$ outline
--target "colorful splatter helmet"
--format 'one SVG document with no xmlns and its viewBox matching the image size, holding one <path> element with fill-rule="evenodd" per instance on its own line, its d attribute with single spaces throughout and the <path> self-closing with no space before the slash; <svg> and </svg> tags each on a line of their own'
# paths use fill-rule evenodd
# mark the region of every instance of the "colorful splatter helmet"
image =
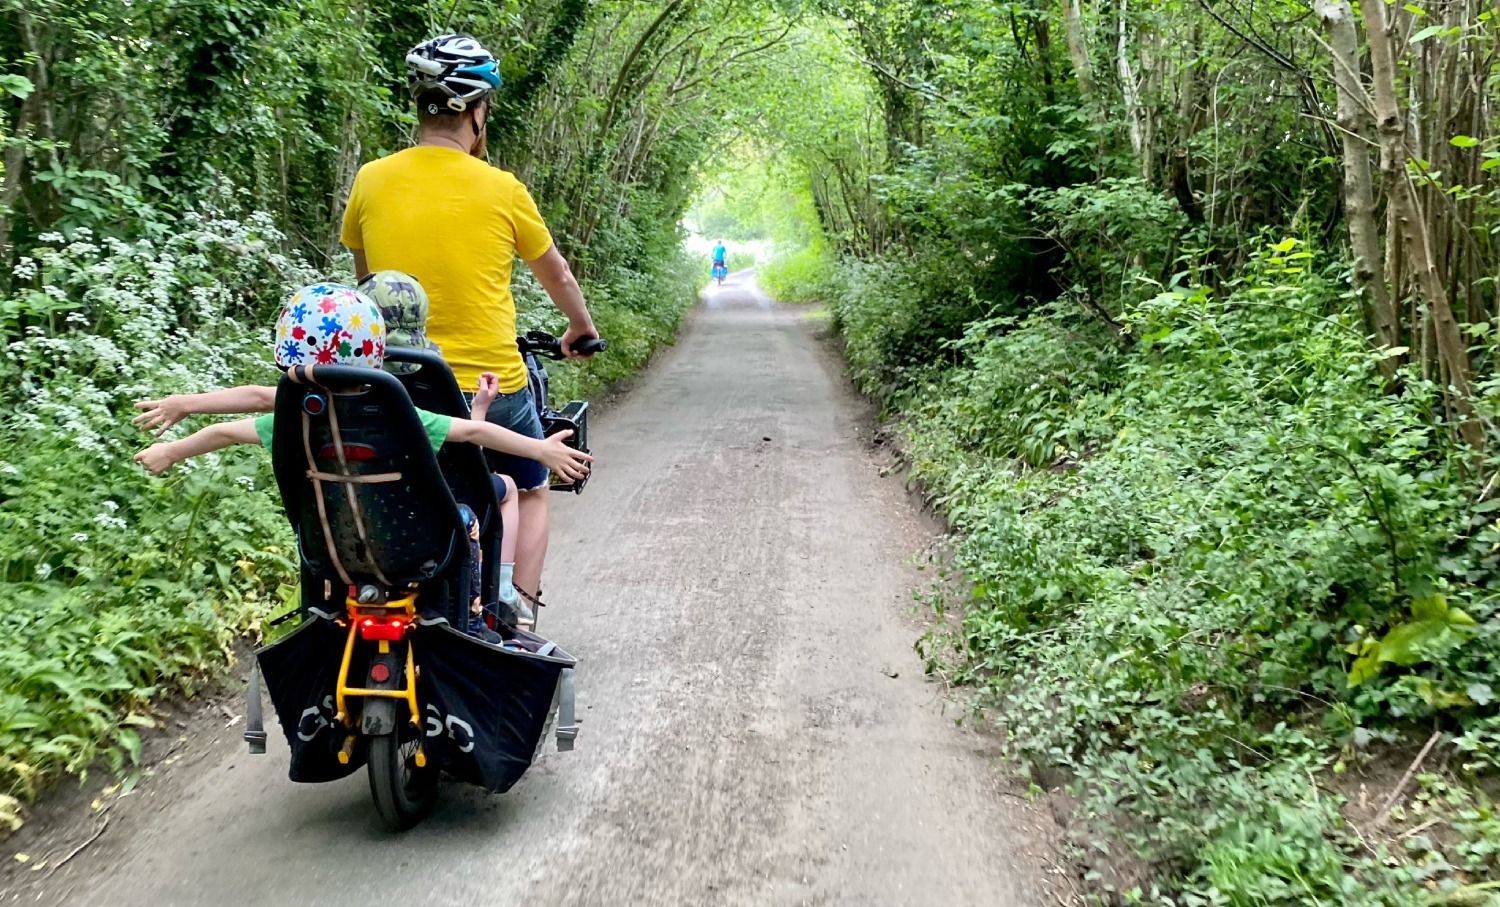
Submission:
<svg viewBox="0 0 1500 907">
<path fill-rule="evenodd" d="M 275 328 L 274 355 L 276 365 L 282 369 L 297 365 L 325 365 L 332 364 L 377 368 L 382 365 L 385 343 L 385 327 L 379 308 L 366 296 L 352 287 L 330 283 L 320 283 L 299 289 L 282 309 Z"/>
<path fill-rule="evenodd" d="M 385 324 L 387 346 L 427 349 L 437 352 L 439 347 L 426 337 L 425 331 L 429 308 L 427 295 L 416 278 L 405 272 L 394 270 L 385 270 L 366 275 L 358 284 L 359 291 L 371 299 L 380 310 Z M 386 362 L 383 368 L 397 374 L 415 371 L 420 367 L 407 364 Z"/>
</svg>

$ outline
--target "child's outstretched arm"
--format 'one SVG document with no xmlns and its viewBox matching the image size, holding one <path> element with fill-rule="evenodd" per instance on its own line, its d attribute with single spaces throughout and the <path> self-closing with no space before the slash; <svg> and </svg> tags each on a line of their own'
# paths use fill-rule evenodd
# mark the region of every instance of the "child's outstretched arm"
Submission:
<svg viewBox="0 0 1500 907">
<path fill-rule="evenodd" d="M 480 375 L 477 390 L 472 400 L 470 418 L 476 421 L 484 421 L 486 417 L 488 408 L 498 394 L 498 376 L 492 372 L 485 372 Z"/>
<path fill-rule="evenodd" d="M 156 444 L 137 454 L 134 459 L 143 465 L 151 475 L 159 475 L 174 464 L 183 460 L 238 444 L 260 444 L 253 418 L 210 425 L 186 437 L 175 441 Z"/>
<path fill-rule="evenodd" d="M 270 412 L 274 409 L 276 387 L 248 385 L 196 394 L 176 394 L 157 400 L 138 401 L 134 408 L 143 411 L 132 419 L 132 423 L 145 430 L 155 429 L 154 437 L 159 438 L 168 430 L 187 416 L 194 414 L 233 414 Z"/>
<path fill-rule="evenodd" d="M 456 419 L 451 423 L 446 440 L 477 443 L 486 448 L 535 460 L 546 466 L 553 472 L 572 481 L 585 477 L 593 457 L 567 446 L 563 441 L 572 435 L 571 429 L 559 432 L 543 440 L 533 439 L 491 423 L 481 421 Z"/>
</svg>

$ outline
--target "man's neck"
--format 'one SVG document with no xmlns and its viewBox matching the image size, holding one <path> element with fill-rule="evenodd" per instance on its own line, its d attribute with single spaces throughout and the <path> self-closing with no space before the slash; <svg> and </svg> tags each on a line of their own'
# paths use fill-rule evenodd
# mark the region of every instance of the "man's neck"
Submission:
<svg viewBox="0 0 1500 907">
<path fill-rule="evenodd" d="M 417 145 L 424 146 L 445 147 L 455 149 L 467 155 L 471 151 L 458 136 L 449 134 L 430 131 L 424 131 L 419 135 Z"/>
</svg>

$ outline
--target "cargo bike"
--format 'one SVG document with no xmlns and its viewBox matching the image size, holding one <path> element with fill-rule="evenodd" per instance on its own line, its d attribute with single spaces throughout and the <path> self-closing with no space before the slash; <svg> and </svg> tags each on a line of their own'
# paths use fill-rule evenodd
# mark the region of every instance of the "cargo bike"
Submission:
<svg viewBox="0 0 1500 907">
<path fill-rule="evenodd" d="M 342 366 L 292 367 L 282 379 L 276 394 L 273 463 L 285 510 L 296 532 L 301 571 L 301 602 L 289 617 L 301 622 L 289 635 L 257 651 L 248 696 L 246 739 L 252 753 L 266 752 L 259 686 L 263 683 L 291 751 L 290 780 L 311 783 L 338 780 L 365 767 L 378 814 L 394 831 L 412 828 L 433 808 L 441 774 L 499 793 L 515 785 L 551 737 L 561 751 L 571 750 L 577 733 L 573 689 L 574 658 L 548 639 L 495 622 L 501 518 L 484 452 L 474 444 L 448 442 L 434 453 L 415 409 L 468 418 L 468 405 L 447 364 L 429 350 L 388 348 L 385 357 L 401 374 Z M 473 596 L 470 534 L 459 505 L 471 509 L 479 527 L 481 601 L 503 642 L 491 645 L 465 633 Z M 520 337 L 534 387 L 542 371 L 539 404 L 550 432 L 573 426 L 575 444 L 586 439 L 586 404 L 574 400 L 560 414 L 547 407 L 545 371 Z M 560 359 L 555 337 L 534 333 L 529 343 Z M 591 341 L 589 353 L 604 348 L 603 341 Z"/>
</svg>

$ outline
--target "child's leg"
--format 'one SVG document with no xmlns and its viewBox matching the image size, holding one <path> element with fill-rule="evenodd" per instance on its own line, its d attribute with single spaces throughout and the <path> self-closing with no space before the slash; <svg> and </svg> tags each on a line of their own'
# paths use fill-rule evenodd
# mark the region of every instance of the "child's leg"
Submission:
<svg viewBox="0 0 1500 907">
<path fill-rule="evenodd" d="M 479 525 L 476 514 L 467 505 L 459 504 L 459 510 L 468 534 L 471 603 L 471 616 L 480 616 L 482 608 L 481 602 L 482 590 L 482 554 L 479 542 Z"/>
<path fill-rule="evenodd" d="M 512 609 L 520 625 L 529 628 L 534 625 L 534 615 L 517 593 L 513 583 L 514 561 L 519 525 L 519 496 L 514 481 L 508 476 L 493 474 L 492 479 L 500 508 L 502 538 L 501 543 L 499 587 L 496 595 L 502 603 Z"/>
<path fill-rule="evenodd" d="M 517 532 L 519 524 L 519 498 L 515 483 L 507 476 L 497 476 L 502 489 L 498 486 L 496 490 L 500 497 L 500 510 L 502 523 L 501 560 L 502 564 L 513 564 L 516 546 Z"/>
</svg>

